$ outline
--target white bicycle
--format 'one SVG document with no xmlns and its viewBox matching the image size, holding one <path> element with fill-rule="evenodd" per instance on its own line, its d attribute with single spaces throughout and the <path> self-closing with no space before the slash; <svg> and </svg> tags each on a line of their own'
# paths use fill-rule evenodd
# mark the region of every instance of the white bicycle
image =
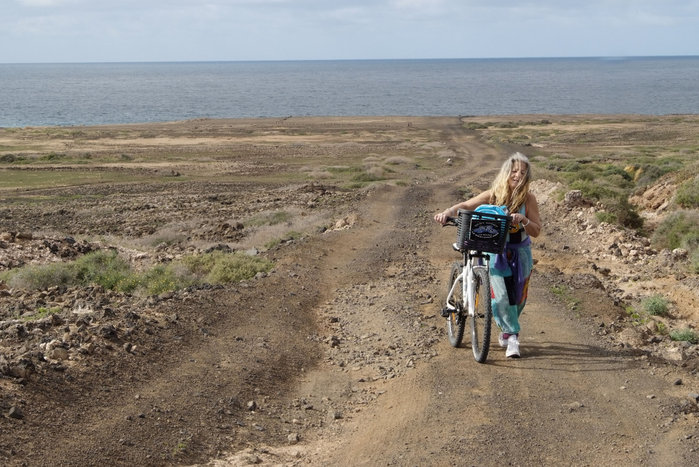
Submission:
<svg viewBox="0 0 699 467">
<path fill-rule="evenodd" d="M 495 211 L 489 206 L 485 206 L 485 211 L 473 211 L 459 210 L 457 216 L 448 218 L 446 225 L 457 226 L 457 242 L 453 244 L 453 249 L 462 253 L 462 261 L 453 263 L 450 276 L 445 304 L 441 313 L 447 320 L 447 330 L 450 344 L 454 347 L 459 347 L 463 339 L 467 317 L 470 319 L 472 349 L 475 360 L 480 363 L 485 363 L 489 351 L 492 320 L 491 291 L 489 269 L 490 253 L 499 253 L 503 251 L 510 222 L 509 215 L 495 214 L 487 211 Z"/>
</svg>

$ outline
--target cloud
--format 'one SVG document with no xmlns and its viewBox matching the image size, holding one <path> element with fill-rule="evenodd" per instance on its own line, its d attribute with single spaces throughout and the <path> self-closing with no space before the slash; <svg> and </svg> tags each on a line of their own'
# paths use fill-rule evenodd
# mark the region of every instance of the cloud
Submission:
<svg viewBox="0 0 699 467">
<path fill-rule="evenodd" d="M 626 53 L 646 54 L 652 37 L 652 50 L 692 54 L 699 54 L 699 0 L 313 0 L 5 0 L 0 18 L 0 62 L 20 61 L 256 59 L 385 58 L 583 55 L 618 55 L 621 42 Z"/>
</svg>

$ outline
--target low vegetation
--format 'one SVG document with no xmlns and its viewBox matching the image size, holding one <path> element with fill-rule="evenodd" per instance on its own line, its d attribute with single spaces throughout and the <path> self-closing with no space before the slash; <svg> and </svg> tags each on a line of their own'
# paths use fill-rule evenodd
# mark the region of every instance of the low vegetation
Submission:
<svg viewBox="0 0 699 467">
<path fill-rule="evenodd" d="M 650 315 L 657 316 L 665 316 L 668 312 L 668 300 L 664 296 L 660 295 L 654 295 L 642 300 L 641 304 L 645 312 L 646 312 Z"/>
<path fill-rule="evenodd" d="M 198 255 L 186 256 L 180 260 L 165 264 L 158 264 L 144 271 L 135 271 L 127 261 L 112 250 L 94 252 L 83 256 L 74 261 L 48 264 L 27 266 L 2 273 L 0 279 L 5 280 L 11 287 L 29 290 L 43 290 L 56 286 L 74 287 L 89 286 L 99 286 L 105 289 L 126 293 L 137 293 L 145 295 L 155 295 L 201 284 L 222 284 L 236 282 L 254 277 L 257 273 L 270 271 L 272 264 L 264 259 L 239 253 L 227 253 L 219 251 Z"/>
<path fill-rule="evenodd" d="M 675 341 L 682 341 L 687 342 L 691 344 L 699 344 L 699 334 L 695 330 L 688 328 L 681 329 L 670 331 L 670 338 Z"/>
</svg>

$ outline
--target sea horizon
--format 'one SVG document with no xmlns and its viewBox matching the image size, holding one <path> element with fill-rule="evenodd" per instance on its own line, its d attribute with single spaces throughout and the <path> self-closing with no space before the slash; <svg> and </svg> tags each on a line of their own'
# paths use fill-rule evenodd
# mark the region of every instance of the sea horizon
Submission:
<svg viewBox="0 0 699 467">
<path fill-rule="evenodd" d="M 699 56 L 677 56 L 496 58 L 363 59 L 257 61 L 147 62 L 25 63 L 0 65 L 0 127 L 49 126 L 70 126 L 177 121 L 199 118 L 254 118 L 296 116 L 434 116 L 544 114 L 629 114 L 658 115 L 699 113 Z"/>
<path fill-rule="evenodd" d="M 126 60 L 104 61 L 67 61 L 45 62 L 0 62 L 0 65 L 89 65 L 112 64 L 193 64 L 216 63 L 275 63 L 312 62 L 366 62 L 399 61 L 470 61 L 527 60 L 559 60 L 564 59 L 587 60 L 623 60 L 646 59 L 667 59 L 699 58 L 699 54 L 695 55 L 678 54 L 680 55 L 627 55 L 553 56 L 502 57 L 442 57 L 420 58 L 335 58 L 313 59 L 239 59 L 189 60 Z"/>
</svg>

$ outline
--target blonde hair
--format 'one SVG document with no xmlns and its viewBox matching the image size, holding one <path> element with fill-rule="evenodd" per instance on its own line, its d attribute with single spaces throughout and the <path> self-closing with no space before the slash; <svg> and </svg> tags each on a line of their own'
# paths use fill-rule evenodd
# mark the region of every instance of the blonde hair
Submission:
<svg viewBox="0 0 699 467">
<path fill-rule="evenodd" d="M 497 205 L 506 205 L 510 213 L 517 212 L 525 202 L 528 195 L 531 178 L 531 166 L 527 157 L 523 154 L 519 152 L 514 152 L 502 165 L 499 173 L 492 183 L 491 190 L 491 203 Z M 519 182 L 515 188 L 511 189 L 509 183 L 509 178 L 513 168 L 517 162 L 527 165 L 525 175 Z"/>
</svg>

